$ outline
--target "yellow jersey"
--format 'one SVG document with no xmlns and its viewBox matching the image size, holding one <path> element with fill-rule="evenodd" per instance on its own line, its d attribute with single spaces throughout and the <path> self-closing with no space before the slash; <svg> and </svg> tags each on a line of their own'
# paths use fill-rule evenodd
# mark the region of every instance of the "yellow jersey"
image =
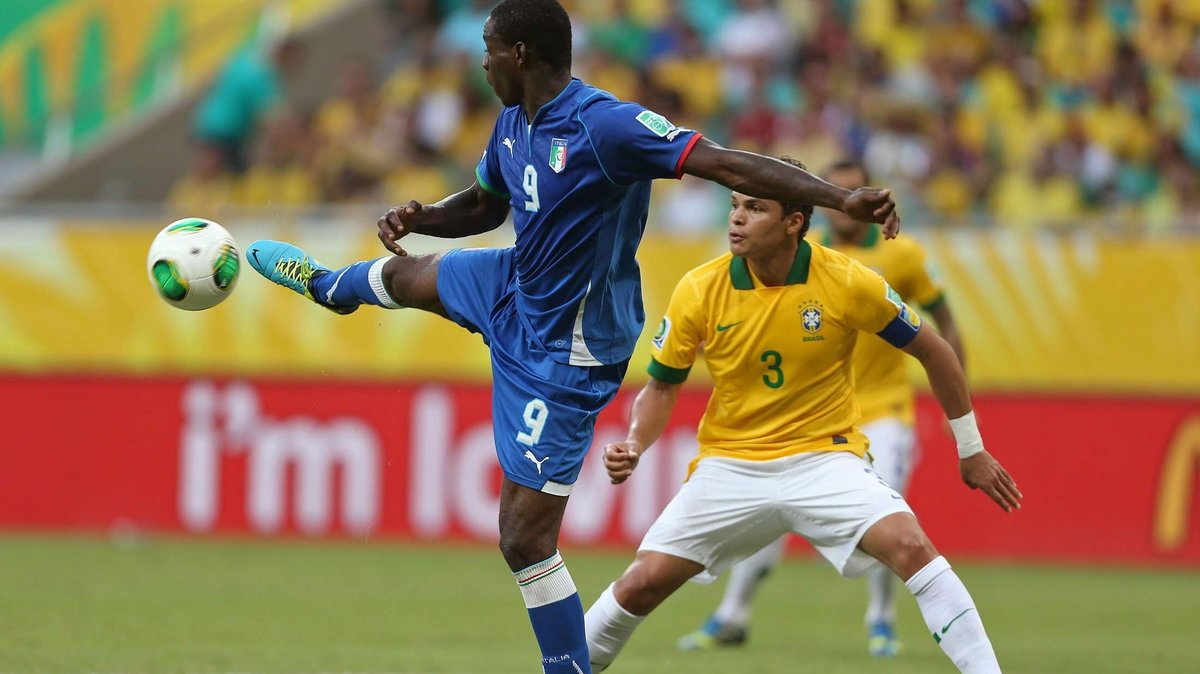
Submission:
<svg viewBox="0 0 1200 674">
<path fill-rule="evenodd" d="M 904 354 L 880 339 L 865 336 L 860 339 L 852 360 L 857 398 L 862 415 L 858 423 L 864 424 L 884 417 L 894 417 L 910 425 L 915 423 L 915 392 L 907 371 Z M 828 233 L 823 240 L 826 245 L 851 257 L 882 276 L 904 301 L 931 311 L 944 302 L 944 293 L 933 274 L 925 250 L 912 237 L 901 237 L 884 243 L 878 226 L 872 225 L 865 240 L 859 245 L 834 246 Z"/>
<path fill-rule="evenodd" d="M 858 429 L 859 408 L 855 401 L 851 361 L 859 331 L 877 334 L 900 348 L 915 338 L 922 322 L 879 275 L 842 253 L 802 240 L 784 286 L 767 287 L 754 277 L 746 260 L 728 253 L 690 271 L 677 285 L 652 343 L 651 377 L 669 383 L 683 383 L 703 344 L 703 354 L 715 386 L 698 429 L 699 453 L 692 465 L 709 455 L 762 461 L 813 451 L 847 451 L 863 457 L 868 449 L 867 437 Z"/>
</svg>

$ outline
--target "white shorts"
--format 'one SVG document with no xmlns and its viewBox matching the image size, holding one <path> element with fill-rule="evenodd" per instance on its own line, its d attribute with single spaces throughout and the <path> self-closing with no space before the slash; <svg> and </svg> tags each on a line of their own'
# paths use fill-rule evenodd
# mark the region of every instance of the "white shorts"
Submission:
<svg viewBox="0 0 1200 674">
<path fill-rule="evenodd" d="M 884 417 L 864 425 L 860 428 L 870 441 L 870 453 L 876 473 L 898 492 L 905 495 L 918 455 L 914 428 L 897 419 Z"/>
<path fill-rule="evenodd" d="M 694 561 L 706 569 L 692 580 L 709 584 L 734 564 L 788 532 L 805 537 L 843 576 L 855 578 L 878 563 L 856 547 L 864 533 L 879 520 L 894 513 L 913 513 L 901 495 L 878 477 L 866 460 L 848 452 L 821 452 L 800 454 L 770 461 L 747 461 L 713 456 L 700 461 L 695 471 L 650 528 L 638 550 L 661 552 Z"/>
</svg>

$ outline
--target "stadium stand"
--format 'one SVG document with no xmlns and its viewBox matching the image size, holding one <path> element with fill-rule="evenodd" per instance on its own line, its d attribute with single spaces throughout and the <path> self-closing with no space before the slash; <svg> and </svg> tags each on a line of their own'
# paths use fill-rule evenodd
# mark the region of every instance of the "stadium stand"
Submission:
<svg viewBox="0 0 1200 674">
<path fill-rule="evenodd" d="M 816 169 L 844 155 L 865 160 L 875 181 L 896 189 L 907 217 L 921 222 L 1027 228 L 1085 221 L 1121 232 L 1156 233 L 1200 230 L 1200 4 L 1175 0 L 1127 0 L 1036 2 L 1021 0 L 736 0 L 577 0 L 567 3 L 575 21 L 577 75 L 624 98 L 638 99 L 683 125 L 700 129 L 720 142 L 759 151 L 799 156 Z M 227 204 L 229 209 L 302 209 L 311 204 L 383 204 L 398 198 L 433 199 L 467 182 L 498 105 L 483 80 L 478 36 L 489 0 L 373 0 L 383 28 L 372 37 L 376 59 L 334 59 L 341 71 L 326 101 L 315 103 L 284 98 L 256 128 L 247 171 L 230 174 L 202 148 L 170 192 L 169 204 L 180 213 L 196 202 Z M 688 182 L 659 186 L 654 218 L 670 231 L 709 227 L 723 202 L 718 189 Z M 4 141 L 12 145 L 15 113 L 9 111 Z"/>
</svg>

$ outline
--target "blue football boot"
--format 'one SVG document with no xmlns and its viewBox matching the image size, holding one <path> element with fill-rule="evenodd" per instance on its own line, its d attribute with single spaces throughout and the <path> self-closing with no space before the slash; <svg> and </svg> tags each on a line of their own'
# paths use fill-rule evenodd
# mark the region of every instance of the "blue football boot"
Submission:
<svg viewBox="0 0 1200 674">
<path fill-rule="evenodd" d="M 720 622 L 715 616 L 710 618 L 698 629 L 683 636 L 678 640 L 677 645 L 680 650 L 693 651 L 713 650 L 719 648 L 744 645 L 748 636 L 748 629 L 744 626 Z"/>
<path fill-rule="evenodd" d="M 247 250 L 247 257 L 253 269 L 272 282 L 295 291 L 322 307 L 341 315 L 350 314 L 357 309 L 357 305 L 351 306 L 330 305 L 318 300 L 312 292 L 312 282 L 314 278 L 331 271 L 302 250 L 295 246 L 284 242 L 268 240 L 261 240 L 251 243 Z"/>
<path fill-rule="evenodd" d="M 878 657 L 895 657 L 901 651 L 901 644 L 897 638 L 892 623 L 880 620 L 874 623 L 869 629 L 868 646 L 868 651 L 871 656 Z"/>
</svg>

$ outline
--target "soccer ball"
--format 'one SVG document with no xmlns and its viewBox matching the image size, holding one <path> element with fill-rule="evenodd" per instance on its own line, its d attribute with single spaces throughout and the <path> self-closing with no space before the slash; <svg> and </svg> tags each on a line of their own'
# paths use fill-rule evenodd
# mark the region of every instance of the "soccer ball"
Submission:
<svg viewBox="0 0 1200 674">
<path fill-rule="evenodd" d="M 151 284 L 162 298 L 171 305 L 184 310 L 195 311 L 211 308 L 225 299 L 233 291 L 241 267 L 236 242 L 225 228 L 214 222 L 198 218 L 187 218 L 171 223 L 156 236 L 150 247 L 147 264 Z"/>
</svg>

